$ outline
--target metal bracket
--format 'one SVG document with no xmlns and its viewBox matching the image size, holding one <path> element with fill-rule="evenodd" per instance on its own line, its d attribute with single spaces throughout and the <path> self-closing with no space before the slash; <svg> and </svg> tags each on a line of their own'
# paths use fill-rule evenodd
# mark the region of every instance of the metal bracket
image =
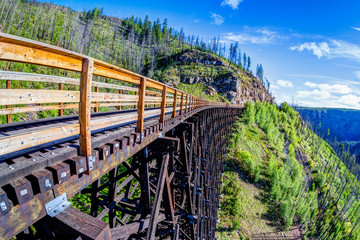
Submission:
<svg viewBox="0 0 360 240">
<path fill-rule="evenodd" d="M 67 198 L 66 193 L 63 193 L 54 199 L 49 202 L 45 204 L 45 208 L 47 213 L 50 217 L 54 217 L 59 213 L 61 212 L 69 206 L 72 204 L 67 200 Z"/>
<path fill-rule="evenodd" d="M 163 138 L 163 136 L 162 132 L 159 132 L 158 138 Z"/>
<path fill-rule="evenodd" d="M 95 162 L 96 161 L 95 156 L 90 155 L 88 158 L 88 161 L 89 171 L 92 171 L 93 169 L 93 165 Z"/>
</svg>

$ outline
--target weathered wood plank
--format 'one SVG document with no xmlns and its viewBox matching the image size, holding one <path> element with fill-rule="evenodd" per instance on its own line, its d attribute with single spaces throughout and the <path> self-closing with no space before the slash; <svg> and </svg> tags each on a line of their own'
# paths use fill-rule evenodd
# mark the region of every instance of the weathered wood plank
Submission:
<svg viewBox="0 0 360 240">
<path fill-rule="evenodd" d="M 177 99 L 177 90 L 175 90 L 173 102 L 173 107 L 172 118 L 175 118 L 176 117 L 176 113 Z"/>
<path fill-rule="evenodd" d="M 1 51 L 0 59 L 3 60 L 19 62 L 34 64 L 51 67 L 54 67 L 62 69 L 77 71 L 81 71 L 82 60 L 50 52 L 30 47 L 22 46 L 11 43 L 4 42 L 2 36 L 0 36 L 0 40 L 3 44 L 0 44 L 0 53 Z"/>
<path fill-rule="evenodd" d="M 126 239 L 132 234 L 134 234 L 143 231 L 148 228 L 149 224 L 150 217 L 147 217 L 147 218 L 130 223 L 125 226 L 116 227 L 111 229 L 111 233 L 112 239 L 120 239 L 124 238 Z M 157 216 L 158 222 L 161 222 L 165 220 L 166 219 L 164 214 L 160 214 Z"/>
<path fill-rule="evenodd" d="M 20 107 L 8 108 L 0 109 L 0 115 L 12 114 L 30 112 L 46 111 L 51 110 L 56 110 L 73 109 L 77 109 L 79 108 L 79 104 L 64 104 L 60 105 L 41 105 L 24 107 Z M 109 103 L 93 103 L 92 102 L 91 107 L 106 107 L 119 106 L 117 107 L 124 106 L 129 106 L 134 104 L 132 103 L 125 102 L 121 103 L 111 102 Z"/>
<path fill-rule="evenodd" d="M 180 115 L 184 114 L 183 113 L 183 106 L 184 98 L 183 100 L 184 96 L 184 94 L 182 91 L 181 95 L 180 110 L 179 116 Z"/>
<path fill-rule="evenodd" d="M 137 110 L 138 115 L 137 124 L 137 131 L 143 134 L 144 126 L 144 118 L 145 102 L 145 98 L 146 82 L 146 78 L 141 78 L 139 88 L 139 98 Z"/>
<path fill-rule="evenodd" d="M 8 80 L 6 82 L 6 89 L 10 89 L 11 87 L 11 82 L 12 81 Z M 6 116 L 7 122 L 8 123 L 12 122 L 11 121 L 11 114 L 9 114 Z M 10 108 L 10 105 L 6 105 L 6 108 Z"/>
<path fill-rule="evenodd" d="M 0 105 L 7 105 L 24 104 L 47 103 L 70 102 L 79 102 L 80 96 L 80 92 L 78 91 L 51 90 L 31 89 L 0 89 Z"/>
<path fill-rule="evenodd" d="M 160 123 L 164 124 L 165 120 L 165 112 L 166 104 L 167 98 L 166 100 L 167 91 L 167 87 L 168 86 L 164 85 L 162 91 L 162 95 L 161 108 Z"/>
<path fill-rule="evenodd" d="M 162 200 L 164 187 L 167 171 L 169 160 L 169 154 L 166 154 L 163 158 L 158 180 L 155 197 L 154 196 L 154 201 L 151 214 L 148 231 L 147 230 L 147 235 L 146 239 L 149 240 L 155 239 L 155 235 L 158 222 L 157 215 L 158 217 L 161 202 Z"/>
<path fill-rule="evenodd" d="M 64 85 L 62 84 L 64 83 L 59 83 L 59 90 L 63 90 Z M 59 116 L 63 116 L 63 109 L 59 109 L 58 114 L 59 112 Z M 58 104 L 61 106 L 64 104 L 61 102 Z"/>
<path fill-rule="evenodd" d="M 93 59 L 84 59 L 83 62 L 80 83 L 80 97 L 79 112 L 80 134 L 79 138 L 80 144 L 80 154 L 85 155 L 86 159 L 90 156 L 92 152 L 91 143 L 91 126 L 90 128 L 91 120 L 91 106 L 90 108 L 91 100 L 91 87 L 93 71 L 94 63 Z M 87 168 L 90 174 L 92 170 L 89 166 L 89 161 L 85 161 L 87 162 Z"/>
<path fill-rule="evenodd" d="M 108 224 L 98 219 L 80 211 L 76 209 L 70 206 L 64 210 L 54 217 L 74 232 L 78 233 L 83 239 L 92 240 L 111 240 L 111 234 L 110 229 Z"/>
<path fill-rule="evenodd" d="M 64 124 L 63 126 L 54 128 L 48 128 L 48 129 L 36 132 L 32 132 L 14 136 L 0 139 L 0 155 L 1 155 L 17 151 L 23 149 L 38 145 L 49 142 L 79 134 L 80 130 L 80 124 L 74 124 L 66 125 Z"/>
</svg>

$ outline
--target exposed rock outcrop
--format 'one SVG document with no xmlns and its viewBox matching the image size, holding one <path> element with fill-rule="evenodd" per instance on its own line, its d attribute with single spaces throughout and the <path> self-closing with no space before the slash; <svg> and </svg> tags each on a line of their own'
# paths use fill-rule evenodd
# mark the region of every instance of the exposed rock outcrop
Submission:
<svg viewBox="0 0 360 240">
<path fill-rule="evenodd" d="M 175 58 L 171 66 L 164 70 L 165 74 L 163 76 L 170 85 L 177 85 L 180 81 L 189 84 L 194 84 L 203 83 L 208 86 L 208 90 L 207 94 L 213 95 L 218 93 L 223 95 L 225 97 L 232 103 L 239 104 L 243 104 L 247 101 L 255 101 L 257 100 L 262 102 L 267 101 L 272 103 L 273 99 L 269 93 L 256 77 L 255 78 L 252 74 L 237 67 L 229 66 L 228 62 L 215 56 L 195 50 L 188 50 L 177 56 Z"/>
</svg>

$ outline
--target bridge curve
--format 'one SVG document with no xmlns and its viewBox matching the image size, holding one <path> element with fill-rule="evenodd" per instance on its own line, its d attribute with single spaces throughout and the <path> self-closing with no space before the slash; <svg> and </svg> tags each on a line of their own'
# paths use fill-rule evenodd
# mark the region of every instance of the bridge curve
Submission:
<svg viewBox="0 0 360 240">
<path fill-rule="evenodd" d="M 0 115 L 5 115 L 8 123 L 0 125 L 0 226 L 1 240 L 15 236 L 19 239 L 98 239 L 151 239 L 169 237 L 173 239 L 213 239 L 215 235 L 221 175 L 221 162 L 224 156 L 232 125 L 241 113 L 242 106 L 206 101 L 151 79 L 81 54 L 38 42 L 0 33 L 0 60 L 16 65 L 16 71 L 0 71 L 0 80 L 6 81 L 6 89 L 0 89 Z M 58 117 L 11 123 L 12 116 L 16 114 L 32 113 L 40 111 L 57 111 Z M 66 200 L 76 195 L 81 192 L 88 201 L 83 212 L 68 205 Z M 31 84 L 16 88 L 21 82 L 44 83 L 47 89 L 33 89 Z M 27 73 L 19 70 L 20 66 L 33 69 L 41 73 Z M 68 110 L 78 111 L 78 115 L 65 115 Z M 108 111 L 98 111 L 105 107 L 112 108 Z"/>
</svg>

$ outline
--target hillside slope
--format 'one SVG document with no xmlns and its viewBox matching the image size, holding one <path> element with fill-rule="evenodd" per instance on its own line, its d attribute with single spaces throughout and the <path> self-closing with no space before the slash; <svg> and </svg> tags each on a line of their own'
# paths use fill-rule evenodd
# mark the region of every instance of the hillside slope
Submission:
<svg viewBox="0 0 360 240">
<path fill-rule="evenodd" d="M 158 59 L 158 71 L 154 72 L 156 77 L 172 85 L 176 86 L 181 82 L 188 84 L 205 84 L 207 87 L 207 94 L 211 95 L 220 94 L 234 104 L 243 104 L 248 101 L 267 101 L 272 103 L 273 99 L 265 87 L 261 84 L 259 80 L 250 73 L 237 65 L 231 64 L 226 60 L 208 52 L 203 52 L 197 49 L 188 49 L 166 59 Z"/>
<path fill-rule="evenodd" d="M 304 239 L 360 239 L 360 220 L 359 183 L 355 176 L 350 172 L 327 143 L 311 131 L 299 117 L 299 114 L 286 104 L 278 108 L 267 103 L 257 103 L 246 104 L 245 112 L 235 127 L 230 148 L 229 158 L 226 163 L 222 193 L 224 197 L 221 203 L 219 235 L 222 239 L 246 238 L 261 239 L 266 239 L 270 237 L 290 239 L 297 239 L 301 234 Z M 253 222 L 259 227 L 249 226 L 248 222 Z M 251 203 L 247 199 L 255 199 Z"/>
<path fill-rule="evenodd" d="M 186 36 L 183 31 L 177 31 L 168 25 L 166 18 L 161 24 L 160 19 L 151 22 L 147 16 L 143 19 L 136 17 L 125 19 L 106 16 L 101 9 L 96 8 L 86 12 L 73 11 L 69 8 L 48 3 L 42 3 L 35 1 L 19 0 L 8 0 L 0 2 L 0 30 L 7 33 L 44 42 L 82 53 L 169 84 L 177 87 L 180 82 L 187 84 L 193 84 L 200 83 L 204 85 L 208 94 L 218 96 L 210 99 L 215 100 L 222 100 L 222 96 L 232 103 L 244 103 L 244 100 L 272 101 L 272 98 L 263 85 L 264 81 L 260 81 L 249 72 L 243 68 L 240 61 L 232 63 L 230 67 L 221 43 L 217 41 L 213 43 L 213 47 L 201 41 L 195 36 Z M 1 69 L 14 70 L 14 66 L 0 65 Z M 250 57 L 247 62 L 243 62 L 249 71 Z M 240 54 L 237 49 L 236 54 Z"/>
</svg>

